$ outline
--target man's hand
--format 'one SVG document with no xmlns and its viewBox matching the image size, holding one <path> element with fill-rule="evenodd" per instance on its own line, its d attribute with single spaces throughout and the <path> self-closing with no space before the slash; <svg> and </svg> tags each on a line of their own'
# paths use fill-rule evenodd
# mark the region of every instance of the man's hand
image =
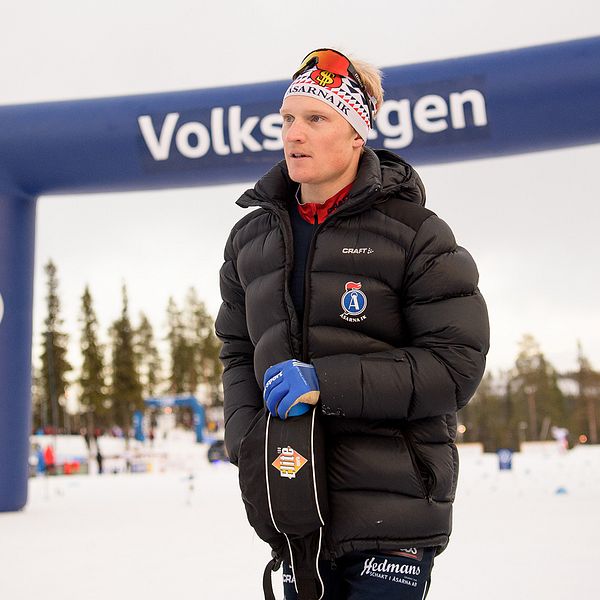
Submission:
<svg viewBox="0 0 600 600">
<path fill-rule="evenodd" d="M 318 401 L 320 392 L 316 371 L 313 365 L 299 361 L 294 358 L 269 367 L 264 374 L 264 385 L 263 396 L 269 411 L 272 415 L 284 419 L 290 416 L 298 416 L 308 411 L 311 405 L 315 405 Z"/>
</svg>

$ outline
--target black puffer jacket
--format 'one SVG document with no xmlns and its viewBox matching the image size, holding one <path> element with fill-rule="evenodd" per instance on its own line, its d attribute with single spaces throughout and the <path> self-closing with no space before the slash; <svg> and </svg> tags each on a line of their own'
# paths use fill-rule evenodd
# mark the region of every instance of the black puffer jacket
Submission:
<svg viewBox="0 0 600 600">
<path fill-rule="evenodd" d="M 259 207 L 236 223 L 225 246 L 225 261 L 220 273 L 222 304 L 216 320 L 216 333 L 223 343 L 221 358 L 224 366 L 225 442 L 232 461 L 236 465 L 240 441 L 262 404 L 262 375 L 270 365 L 295 357 L 313 363 L 317 371 L 328 444 L 327 457 L 330 516 L 321 555 L 331 559 L 353 550 L 437 546 L 440 553 L 448 543 L 458 472 L 458 456 L 454 442 L 456 434 L 456 411 L 469 402 L 483 374 L 489 343 L 489 326 L 486 306 L 478 288 L 478 272 L 471 255 L 457 244 L 448 225 L 425 207 L 425 191 L 415 169 L 391 152 L 366 148 L 349 197 L 315 231 L 307 262 L 304 319 L 299 323 L 289 291 L 289 276 L 293 261 L 292 233 L 286 204 L 294 199 L 295 184 L 290 180 L 283 160 L 236 202 L 242 207 Z M 355 310 L 344 310 L 341 299 L 349 282 L 360 284 L 361 297 Z"/>
</svg>

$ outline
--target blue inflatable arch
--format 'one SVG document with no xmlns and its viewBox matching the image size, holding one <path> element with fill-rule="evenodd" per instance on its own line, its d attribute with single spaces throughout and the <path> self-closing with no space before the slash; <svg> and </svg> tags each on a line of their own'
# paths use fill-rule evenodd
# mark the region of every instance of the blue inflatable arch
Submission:
<svg viewBox="0 0 600 600">
<path fill-rule="evenodd" d="M 28 436 L 30 428 L 30 402 L 33 270 L 36 198 L 41 195 L 150 189 L 254 181 L 281 158 L 280 119 L 278 111 L 287 80 L 268 83 L 169 93 L 0 107 L 0 511 L 19 511 L 27 501 Z M 482 55 L 384 69 L 386 97 L 369 144 L 397 152 L 416 164 L 437 163 L 511 154 L 599 142 L 600 138 L 600 36 L 578 40 Z"/>
<path fill-rule="evenodd" d="M 194 428 L 196 436 L 196 442 L 199 443 L 203 442 L 203 430 L 206 425 L 206 416 L 204 407 L 194 395 L 185 395 L 174 396 L 152 397 L 144 400 L 146 408 L 155 408 L 176 407 L 174 408 L 188 407 L 192 409 L 194 422 Z M 142 435 L 136 435 L 136 439 L 143 439 L 142 425 L 139 418 L 137 428 Z"/>
</svg>

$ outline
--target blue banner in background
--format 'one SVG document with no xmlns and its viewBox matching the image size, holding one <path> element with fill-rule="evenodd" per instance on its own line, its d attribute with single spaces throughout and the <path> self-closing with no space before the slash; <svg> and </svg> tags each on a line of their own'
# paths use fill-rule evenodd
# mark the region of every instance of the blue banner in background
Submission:
<svg viewBox="0 0 600 600">
<path fill-rule="evenodd" d="M 281 118 L 278 112 L 288 81 L 170 93 L 0 107 L 0 169 L 10 174 L 9 180 L 31 195 L 206 185 L 256 180 L 282 157 Z M 388 149 L 401 155 L 414 164 L 427 164 L 503 155 L 598 142 L 600 138 L 600 36 L 561 43 L 384 69 L 385 98 L 368 145 Z"/>
</svg>

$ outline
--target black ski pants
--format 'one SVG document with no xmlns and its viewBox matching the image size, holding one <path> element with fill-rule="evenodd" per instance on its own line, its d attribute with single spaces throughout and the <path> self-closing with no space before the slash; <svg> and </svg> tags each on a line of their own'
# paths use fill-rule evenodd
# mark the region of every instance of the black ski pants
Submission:
<svg viewBox="0 0 600 600">
<path fill-rule="evenodd" d="M 365 551 L 348 553 L 335 562 L 319 561 L 319 570 L 325 586 L 325 593 L 322 600 L 424 600 L 428 594 L 434 560 L 435 548 L 418 549 L 414 548 L 406 548 L 393 553 L 382 553 Z M 297 600 L 293 572 L 289 564 L 283 562 L 284 600 Z"/>
</svg>

